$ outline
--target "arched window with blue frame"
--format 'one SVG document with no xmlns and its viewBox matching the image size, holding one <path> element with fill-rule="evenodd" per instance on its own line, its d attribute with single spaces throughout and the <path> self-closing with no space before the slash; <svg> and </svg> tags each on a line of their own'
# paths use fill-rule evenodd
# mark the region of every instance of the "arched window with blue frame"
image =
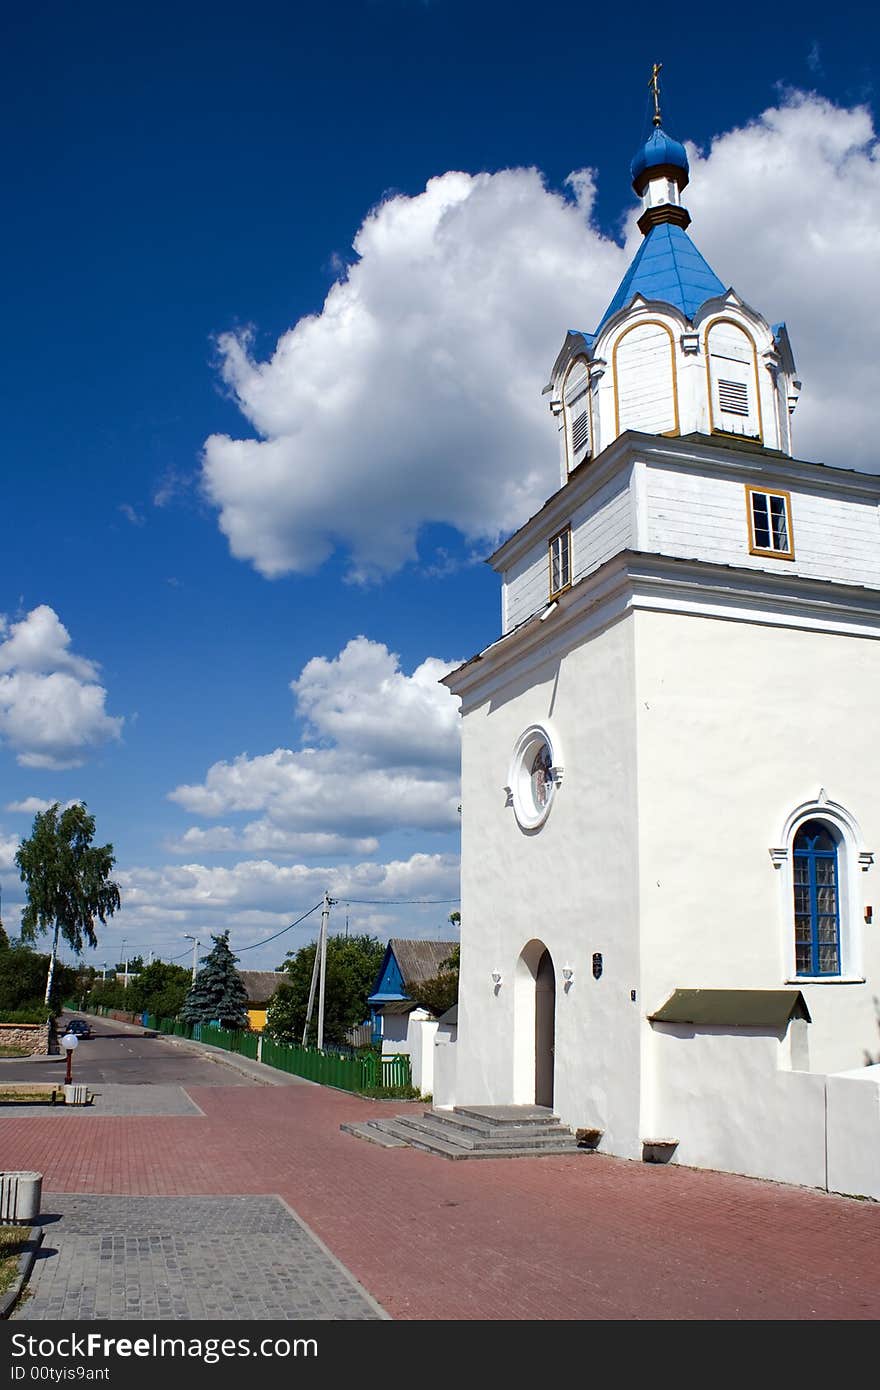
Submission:
<svg viewBox="0 0 880 1390">
<path fill-rule="evenodd" d="M 793 860 L 796 974 L 800 976 L 831 976 L 840 974 L 840 909 L 838 843 L 825 823 L 811 819 L 800 827 L 794 839 Z"/>
</svg>

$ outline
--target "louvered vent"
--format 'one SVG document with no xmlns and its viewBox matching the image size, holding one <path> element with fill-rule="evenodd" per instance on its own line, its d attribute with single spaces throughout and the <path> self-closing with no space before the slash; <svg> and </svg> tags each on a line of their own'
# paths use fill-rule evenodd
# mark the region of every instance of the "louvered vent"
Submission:
<svg viewBox="0 0 880 1390">
<path fill-rule="evenodd" d="M 748 393 L 747 383 L 718 379 L 719 400 L 720 408 L 722 412 L 739 416 L 748 416 L 749 412 Z"/>
<path fill-rule="evenodd" d="M 578 452 L 589 443 L 589 413 L 586 409 L 574 419 L 572 425 L 572 446 L 574 451 Z"/>
</svg>

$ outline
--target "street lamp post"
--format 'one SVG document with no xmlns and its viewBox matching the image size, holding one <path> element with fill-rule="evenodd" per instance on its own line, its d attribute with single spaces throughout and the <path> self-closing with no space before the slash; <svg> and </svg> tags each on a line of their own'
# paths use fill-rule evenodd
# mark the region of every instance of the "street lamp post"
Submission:
<svg viewBox="0 0 880 1390">
<path fill-rule="evenodd" d="M 197 968 L 197 959 L 198 949 L 201 943 L 196 937 L 190 934 L 184 934 L 184 939 L 193 941 L 192 981 L 194 982 L 196 978 Z"/>
<path fill-rule="evenodd" d="M 73 1054 L 78 1045 L 78 1039 L 76 1035 L 69 1032 L 62 1037 L 61 1042 L 67 1054 L 66 1067 L 65 1084 L 68 1085 L 72 1084 L 72 1060 Z"/>
</svg>

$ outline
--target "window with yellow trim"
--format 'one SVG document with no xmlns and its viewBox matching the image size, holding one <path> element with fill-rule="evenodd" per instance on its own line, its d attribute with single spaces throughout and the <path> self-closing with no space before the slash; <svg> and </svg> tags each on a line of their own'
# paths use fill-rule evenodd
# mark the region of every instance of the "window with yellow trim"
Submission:
<svg viewBox="0 0 880 1390">
<path fill-rule="evenodd" d="M 788 559 L 794 558 L 794 551 L 791 521 L 791 503 L 789 493 L 784 491 L 774 492 L 747 487 L 746 492 L 749 529 L 750 553 Z"/>
<path fill-rule="evenodd" d="M 571 585 L 571 528 L 567 527 L 562 531 L 556 534 L 549 542 L 550 595 L 551 599 Z"/>
</svg>

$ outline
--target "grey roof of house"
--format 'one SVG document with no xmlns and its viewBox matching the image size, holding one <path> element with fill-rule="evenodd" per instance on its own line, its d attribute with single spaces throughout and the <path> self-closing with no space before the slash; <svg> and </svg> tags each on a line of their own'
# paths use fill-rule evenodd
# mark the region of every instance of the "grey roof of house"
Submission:
<svg viewBox="0 0 880 1390">
<path fill-rule="evenodd" d="M 454 940 L 443 941 L 393 938 L 388 941 L 393 950 L 400 971 L 406 985 L 433 978 L 440 973 L 443 963 L 459 943 Z"/>
<path fill-rule="evenodd" d="M 793 1016 L 812 1020 L 802 993 L 798 990 L 677 989 L 660 1009 L 648 1016 L 649 1021 L 705 1026 L 756 1027 L 783 1028 Z"/>
<path fill-rule="evenodd" d="M 239 970 L 238 973 L 245 987 L 249 1004 L 257 1005 L 268 1002 L 272 997 L 280 984 L 288 980 L 286 973 L 254 970 Z"/>
<path fill-rule="evenodd" d="M 394 1015 L 406 1015 L 416 1010 L 419 1006 L 413 999 L 402 999 L 398 1000 L 390 1000 L 381 1004 L 381 1013 L 387 1016 Z"/>
</svg>

